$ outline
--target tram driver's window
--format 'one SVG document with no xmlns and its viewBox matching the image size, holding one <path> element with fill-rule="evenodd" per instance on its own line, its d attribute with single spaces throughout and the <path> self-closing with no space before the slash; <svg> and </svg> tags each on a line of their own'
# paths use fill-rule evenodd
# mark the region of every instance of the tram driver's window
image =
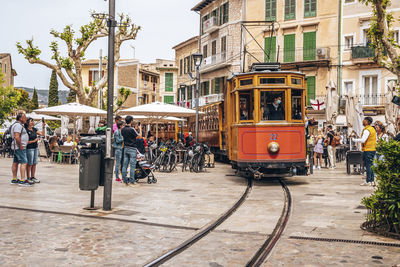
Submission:
<svg viewBox="0 0 400 267">
<path fill-rule="evenodd" d="M 260 103 L 262 120 L 267 120 L 274 121 L 285 120 L 285 93 L 283 92 L 263 91 L 261 92 L 261 96 Z"/>
<path fill-rule="evenodd" d="M 302 97 L 302 91 L 300 90 L 296 90 L 292 89 L 291 104 L 292 120 L 301 120 L 302 118 L 302 103 L 301 99 Z"/>
<path fill-rule="evenodd" d="M 254 116 L 253 115 L 253 111 L 254 107 L 253 102 L 253 95 L 252 91 L 241 91 L 243 92 L 239 92 L 239 119 L 242 120 L 253 120 Z"/>
</svg>

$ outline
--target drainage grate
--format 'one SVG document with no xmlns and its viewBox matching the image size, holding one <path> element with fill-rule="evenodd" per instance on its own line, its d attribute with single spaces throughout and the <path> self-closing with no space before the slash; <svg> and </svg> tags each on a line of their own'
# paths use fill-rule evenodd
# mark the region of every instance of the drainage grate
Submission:
<svg viewBox="0 0 400 267">
<path fill-rule="evenodd" d="M 400 247 L 400 243 L 390 243 L 382 242 L 368 241 L 352 240 L 342 239 L 324 238 L 310 237 L 294 236 L 290 236 L 289 239 L 293 239 L 308 240 L 314 241 L 333 242 L 348 243 L 361 244 L 370 245 L 381 246 L 396 247 Z"/>
</svg>

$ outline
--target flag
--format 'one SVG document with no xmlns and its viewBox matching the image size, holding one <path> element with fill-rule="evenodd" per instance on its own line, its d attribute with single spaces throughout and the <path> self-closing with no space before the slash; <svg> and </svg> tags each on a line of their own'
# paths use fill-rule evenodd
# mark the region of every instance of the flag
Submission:
<svg viewBox="0 0 400 267">
<path fill-rule="evenodd" d="M 315 99 L 310 99 L 311 106 L 312 106 L 314 110 L 324 110 L 326 107 L 325 102 L 323 98 L 317 98 Z"/>
</svg>

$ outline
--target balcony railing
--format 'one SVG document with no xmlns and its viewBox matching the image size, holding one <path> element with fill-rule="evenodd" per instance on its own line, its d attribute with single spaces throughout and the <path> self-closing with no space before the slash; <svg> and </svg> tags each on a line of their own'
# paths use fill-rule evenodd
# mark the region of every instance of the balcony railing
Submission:
<svg viewBox="0 0 400 267">
<path fill-rule="evenodd" d="M 214 65 L 225 62 L 226 60 L 226 52 L 223 52 L 219 54 L 212 55 L 206 58 L 204 58 L 200 69 L 203 69 L 208 68 Z"/>
<path fill-rule="evenodd" d="M 368 46 L 356 46 L 358 47 L 353 47 L 351 48 L 352 54 L 352 59 L 369 58 L 374 57 L 375 55 L 374 49 Z"/>
<path fill-rule="evenodd" d="M 219 29 L 218 21 L 217 17 L 213 16 L 203 22 L 203 32 L 205 33 L 209 33 L 214 32 L 214 31 Z"/>
</svg>

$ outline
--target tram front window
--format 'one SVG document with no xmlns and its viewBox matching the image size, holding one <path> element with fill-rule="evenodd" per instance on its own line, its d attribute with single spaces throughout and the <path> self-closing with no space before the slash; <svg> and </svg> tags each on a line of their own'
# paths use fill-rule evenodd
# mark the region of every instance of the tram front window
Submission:
<svg viewBox="0 0 400 267">
<path fill-rule="evenodd" d="M 292 98 L 291 102 L 292 108 L 292 119 L 295 120 L 301 120 L 302 118 L 302 106 L 301 102 L 302 96 L 302 91 L 300 90 L 296 90 L 292 89 Z"/>
<path fill-rule="evenodd" d="M 239 93 L 239 114 L 240 120 L 253 120 L 253 95 L 252 91 L 243 91 Z"/>
<path fill-rule="evenodd" d="M 260 106 L 261 108 L 262 120 L 277 121 L 281 120 L 285 120 L 285 94 L 284 92 L 262 91 L 260 101 L 261 101 Z"/>
</svg>

